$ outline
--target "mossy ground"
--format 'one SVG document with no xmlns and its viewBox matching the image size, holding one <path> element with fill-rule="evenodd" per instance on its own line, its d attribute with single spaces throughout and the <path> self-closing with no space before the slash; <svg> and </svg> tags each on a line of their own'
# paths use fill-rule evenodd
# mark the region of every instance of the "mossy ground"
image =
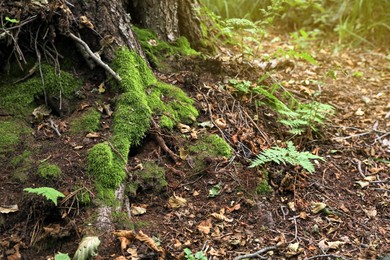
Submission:
<svg viewBox="0 0 390 260">
<path fill-rule="evenodd" d="M 82 113 L 83 114 L 78 116 L 70 122 L 70 130 L 72 134 L 79 134 L 97 131 L 99 129 L 100 125 L 100 120 L 101 114 L 93 108 L 89 108 L 89 109 Z"/>
<path fill-rule="evenodd" d="M 195 143 L 188 146 L 188 150 L 194 159 L 195 166 L 194 168 L 196 172 L 202 172 L 206 167 L 205 157 L 223 157 L 230 158 L 232 155 L 232 150 L 228 143 L 222 138 L 215 134 L 210 134 L 212 135 L 207 135 L 200 138 Z"/>
<path fill-rule="evenodd" d="M 121 93 L 117 100 L 113 117 L 112 136 L 108 143 L 104 143 L 96 145 L 89 151 L 87 163 L 88 172 L 95 177 L 96 185 L 98 192 L 104 198 L 106 193 L 110 198 L 114 190 L 123 181 L 126 176 L 125 168 L 127 163 L 127 158 L 131 146 L 135 146 L 139 144 L 149 129 L 151 120 L 153 114 L 161 114 L 160 126 L 172 129 L 179 122 L 191 123 L 196 120 L 198 114 L 197 110 L 193 107 L 193 101 L 180 89 L 171 85 L 160 82 L 158 82 L 153 73 L 146 63 L 140 56 L 133 52 L 126 49 L 121 48 L 116 51 L 116 58 L 113 63 L 113 67 L 121 77 L 122 81 L 118 86 Z"/>
<path fill-rule="evenodd" d="M 154 161 L 146 161 L 142 163 L 143 169 L 134 172 L 134 179 L 127 185 L 127 190 L 130 195 L 136 195 L 138 189 L 147 190 L 152 190 L 157 193 L 161 192 L 168 184 L 165 177 L 165 168 L 160 166 Z"/>
<path fill-rule="evenodd" d="M 195 55 L 199 55 L 198 52 L 191 48 L 190 44 L 185 37 L 179 37 L 175 42 L 171 43 L 166 42 L 159 39 L 156 34 L 152 31 L 147 29 L 143 29 L 133 26 L 133 29 L 137 36 L 140 42 L 142 47 L 148 58 L 151 63 L 158 68 L 162 69 L 165 67 L 164 60 L 167 56 L 172 56 L 178 54 L 188 56 Z"/>
<path fill-rule="evenodd" d="M 53 164 L 45 163 L 41 163 L 38 167 L 38 175 L 43 178 L 48 179 L 55 179 L 60 177 L 62 172 L 60 168 L 57 165 Z"/>
<path fill-rule="evenodd" d="M 43 78 L 37 73 L 32 77 L 26 80 L 16 84 L 12 84 L 12 82 L 21 78 L 17 78 L 7 77 L 6 79 L 0 80 L 0 109 L 23 118 L 31 114 L 34 108 L 39 105 L 35 102 L 40 99 L 44 99 L 45 96 L 72 98 L 73 95 L 82 85 L 81 81 L 66 71 L 57 72 L 53 66 L 42 64 L 42 70 Z"/>
<path fill-rule="evenodd" d="M 30 134 L 31 130 L 26 124 L 26 123 L 21 120 L 13 119 L 9 119 L 7 120 L 0 120 L 0 156 L 5 153 L 8 152 L 13 151 L 16 145 L 22 142 L 27 138 L 28 138 L 28 134 Z"/>
</svg>

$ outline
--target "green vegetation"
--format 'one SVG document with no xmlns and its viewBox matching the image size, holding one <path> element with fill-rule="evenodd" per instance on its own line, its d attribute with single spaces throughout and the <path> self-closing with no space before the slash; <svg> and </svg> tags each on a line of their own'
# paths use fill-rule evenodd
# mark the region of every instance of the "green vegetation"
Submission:
<svg viewBox="0 0 390 260">
<path fill-rule="evenodd" d="M 255 160 L 251 163 L 250 167 L 254 167 L 270 162 L 274 162 L 278 164 L 282 163 L 284 164 L 288 163 L 294 166 L 299 165 L 306 170 L 312 174 L 315 170 L 314 166 L 309 159 L 314 159 L 325 160 L 321 157 L 313 154 L 309 152 L 298 152 L 292 142 L 288 141 L 287 144 L 287 148 L 275 147 L 270 148 L 259 154 Z"/>
<path fill-rule="evenodd" d="M 61 176 L 61 169 L 56 165 L 47 163 L 43 163 L 38 166 L 38 175 L 46 179 L 53 179 L 57 178 Z"/>
<path fill-rule="evenodd" d="M 171 43 L 158 39 L 157 35 L 151 30 L 143 29 L 133 26 L 133 29 L 137 36 L 143 49 L 147 56 L 150 62 L 155 66 L 160 68 L 164 67 L 163 62 L 164 58 L 168 56 L 172 56 L 176 54 L 187 55 L 185 56 L 194 55 L 198 55 L 199 53 L 192 49 L 188 40 L 184 37 L 179 37 L 175 42 Z"/>
<path fill-rule="evenodd" d="M 13 119 L 5 121 L 6 120 L 0 120 L 0 155 L 7 152 L 13 151 L 15 146 L 23 141 L 23 139 L 26 135 L 30 133 L 30 128 L 26 126 L 24 122 L 14 119 Z"/>
<path fill-rule="evenodd" d="M 81 116 L 78 116 L 70 122 L 70 130 L 73 134 L 84 133 L 93 132 L 98 130 L 100 126 L 100 120 L 101 114 L 93 108 L 90 108 L 84 112 Z"/>
<path fill-rule="evenodd" d="M 228 143 L 222 138 L 215 134 L 210 134 L 212 135 L 207 135 L 199 138 L 195 143 L 188 146 L 187 149 L 190 153 L 194 160 L 194 171 L 199 172 L 203 171 L 207 166 L 205 158 L 212 157 L 223 157 L 230 158 L 232 155 L 232 150 Z"/>
<path fill-rule="evenodd" d="M 168 184 L 165 177 L 165 168 L 158 165 L 152 161 L 147 161 L 142 163 L 143 169 L 134 172 L 134 178 L 131 182 L 127 187 L 127 191 L 132 195 L 136 195 L 139 188 L 142 188 L 142 190 L 152 190 L 157 193 L 161 192 Z"/>
<path fill-rule="evenodd" d="M 387 10 L 390 10 L 390 2 L 381 0 L 350 0 L 340 1 L 318 0 L 309 1 L 295 0 L 269 0 L 265 1 L 239 0 L 201 0 L 211 10 L 224 19 L 237 18 L 245 18 L 255 22 L 262 27 L 269 26 L 278 26 L 290 31 L 301 29 L 308 31 L 314 30 L 324 38 L 331 36 L 338 37 L 340 43 L 351 45 L 366 44 L 372 47 L 376 47 L 379 43 L 386 48 L 388 48 L 387 44 L 390 40 L 390 16 Z"/>
<path fill-rule="evenodd" d="M 45 197 L 46 199 L 52 201 L 57 207 L 57 199 L 60 197 L 65 197 L 65 195 L 57 190 L 50 187 L 41 187 L 37 188 L 26 188 L 22 190 L 25 191 L 29 193 L 40 195 Z"/>
<path fill-rule="evenodd" d="M 198 252 L 194 254 L 189 248 L 185 248 L 184 250 L 185 256 L 186 259 L 189 260 L 206 260 L 208 259 L 204 254 L 202 251 L 198 251 Z"/>
<path fill-rule="evenodd" d="M 15 84 L 9 83 L 19 78 L 5 78 L 4 80 L 0 80 L 0 96 L 2 97 L 0 101 L 0 109 L 3 109 L 9 113 L 24 118 L 32 113 L 33 109 L 36 107 L 35 100 L 38 98 L 46 96 L 71 98 L 75 92 L 77 90 L 82 86 L 81 81 L 77 79 L 71 74 L 63 71 L 57 72 L 53 66 L 42 64 L 42 70 L 43 78 L 41 78 L 38 72 L 34 77 L 20 83 Z"/>
<path fill-rule="evenodd" d="M 238 95 L 251 95 L 254 100 L 255 107 L 265 105 L 273 109 L 278 115 L 279 122 L 288 127 L 291 134 L 300 135 L 307 133 L 311 136 L 311 131 L 318 132 L 318 127 L 324 123 L 329 116 L 333 115 L 334 109 L 332 106 L 314 101 L 305 104 L 300 102 L 289 92 L 280 85 L 282 84 L 273 84 L 270 88 L 260 83 L 265 79 L 259 79 L 260 84 L 254 83 L 244 80 L 230 80 L 230 84 L 236 91 Z M 277 92 L 281 98 L 276 97 Z"/>
<path fill-rule="evenodd" d="M 121 77 L 123 81 L 117 86 L 122 93 L 117 100 L 115 111 L 113 117 L 113 134 L 109 142 L 98 144 L 89 150 L 87 158 L 87 172 L 94 177 L 97 190 L 100 198 L 112 200 L 114 197 L 113 191 L 116 189 L 126 176 L 125 168 L 130 147 L 138 145 L 150 127 L 150 121 L 152 117 L 152 113 L 163 113 L 161 122 L 162 126 L 171 129 L 179 122 L 184 122 L 189 123 L 195 121 L 196 117 L 198 113 L 192 105 L 193 101 L 187 97 L 183 91 L 176 87 L 166 84 L 157 81 L 151 70 L 143 59 L 135 53 L 123 48 L 117 50 L 115 59 L 112 66 Z"/>
<path fill-rule="evenodd" d="M 27 150 L 24 150 L 20 155 L 13 157 L 11 161 L 10 160 L 10 164 L 13 168 L 12 178 L 18 181 L 23 183 L 27 181 L 28 179 L 28 174 L 27 176 L 28 171 L 32 168 L 33 162 L 31 158 L 31 152 Z"/>
</svg>

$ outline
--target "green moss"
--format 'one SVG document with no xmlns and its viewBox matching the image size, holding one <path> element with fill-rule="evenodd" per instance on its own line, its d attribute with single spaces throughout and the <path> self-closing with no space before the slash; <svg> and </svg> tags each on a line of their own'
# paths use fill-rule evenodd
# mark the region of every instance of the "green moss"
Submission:
<svg viewBox="0 0 390 260">
<path fill-rule="evenodd" d="M 255 190 L 256 194 L 267 194 L 272 192 L 272 188 L 271 187 L 268 183 L 268 172 L 263 172 L 263 176 L 258 183 Z"/>
<path fill-rule="evenodd" d="M 160 40 L 157 36 L 153 31 L 147 29 L 143 29 L 133 26 L 133 29 L 137 36 L 143 49 L 149 60 L 152 64 L 159 68 L 165 67 L 164 61 L 167 56 L 172 56 L 176 54 L 187 55 L 198 55 L 198 52 L 191 48 L 190 44 L 185 37 L 179 37 L 176 41 L 171 44 L 165 41 Z"/>
<path fill-rule="evenodd" d="M 82 115 L 77 117 L 70 122 L 70 131 L 74 134 L 82 133 L 93 132 L 98 130 L 100 125 L 100 120 L 101 114 L 93 108 L 89 108 L 91 109 L 86 110 Z"/>
<path fill-rule="evenodd" d="M 0 154 L 8 152 L 13 151 L 16 145 L 23 141 L 24 136 L 30 133 L 31 129 L 25 125 L 26 124 L 18 120 L 13 119 L 11 120 L 0 120 Z"/>
<path fill-rule="evenodd" d="M 82 86 L 81 81 L 77 79 L 69 73 L 65 72 L 56 73 L 55 68 L 51 66 L 42 64 L 43 81 L 38 73 L 33 77 L 20 83 L 15 84 L 9 83 L 17 79 L 7 78 L 7 81 L 1 80 L 0 83 L 0 96 L 2 97 L 0 101 L 0 108 L 12 114 L 24 117 L 30 114 L 35 107 L 34 100 L 38 97 L 44 96 L 45 91 L 48 96 L 59 97 L 71 98 L 74 92 Z"/>
<path fill-rule="evenodd" d="M 193 100 L 188 97 L 181 89 L 172 85 L 160 82 L 158 82 L 148 87 L 149 94 L 147 98 L 149 106 L 155 114 L 163 114 L 160 121 L 160 126 L 165 128 L 172 129 L 178 122 L 189 124 L 193 123 L 198 115 L 198 111 L 196 109 L 193 105 Z"/>
<path fill-rule="evenodd" d="M 42 177 L 46 179 L 53 179 L 57 178 L 61 176 L 61 169 L 56 165 L 47 163 L 43 163 L 38 166 L 38 174 Z"/>
<path fill-rule="evenodd" d="M 144 190 L 154 190 L 152 191 L 158 193 L 164 190 L 168 184 L 165 177 L 165 169 L 152 161 L 146 161 L 142 164 L 144 169 L 135 171 L 134 175 L 135 179 L 127 185 L 127 190 L 131 195 L 136 195 L 138 189 L 140 188 Z"/>
<path fill-rule="evenodd" d="M 190 152 L 200 153 L 207 152 L 208 156 L 224 156 L 228 158 L 230 158 L 232 154 L 232 150 L 230 146 L 226 142 L 226 141 L 217 135 L 215 134 L 211 134 L 200 139 L 196 144 L 189 147 Z"/>
<path fill-rule="evenodd" d="M 193 144 L 187 147 L 188 151 L 191 153 L 194 160 L 194 164 L 195 164 L 194 168 L 196 172 L 200 172 L 204 170 L 207 166 L 205 162 L 205 157 L 223 157 L 230 158 L 232 154 L 232 150 L 228 144 L 220 136 L 213 134 L 211 135 L 203 136 Z"/>
<path fill-rule="evenodd" d="M 24 150 L 20 155 L 16 156 L 10 161 L 10 164 L 14 169 L 11 177 L 17 181 L 24 183 L 28 180 L 28 173 L 31 168 L 33 164 L 33 162 L 31 158 L 31 152 L 27 150 Z"/>
</svg>

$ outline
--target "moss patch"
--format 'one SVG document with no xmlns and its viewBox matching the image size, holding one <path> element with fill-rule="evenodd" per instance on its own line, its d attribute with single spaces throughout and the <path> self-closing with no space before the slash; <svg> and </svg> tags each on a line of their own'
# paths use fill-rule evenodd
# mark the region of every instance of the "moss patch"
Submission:
<svg viewBox="0 0 390 260">
<path fill-rule="evenodd" d="M 232 150 L 230 146 L 226 143 L 224 139 L 215 134 L 211 134 L 213 135 L 208 135 L 200 138 L 195 144 L 189 145 L 187 149 L 193 156 L 195 164 L 195 171 L 200 172 L 206 168 L 206 164 L 204 159 L 207 157 L 223 157 L 230 158 L 232 154 Z"/>
<path fill-rule="evenodd" d="M 192 100 L 186 96 L 184 92 L 173 86 L 158 82 L 151 70 L 143 59 L 136 53 L 123 48 L 119 48 L 116 53 L 116 58 L 112 65 L 113 69 L 119 74 L 122 80 L 118 87 L 122 93 L 117 100 L 113 117 L 112 138 L 106 143 L 96 145 L 88 151 L 87 164 L 87 171 L 94 177 L 99 196 L 105 198 L 113 198 L 113 192 L 124 179 L 127 175 L 125 169 L 127 163 L 127 159 L 130 147 L 138 145 L 150 127 L 150 122 L 153 113 L 159 113 L 164 114 L 164 118 L 161 123 L 166 127 L 172 129 L 176 123 L 182 121 L 187 123 L 194 121 L 198 113 L 192 105 Z"/>
<path fill-rule="evenodd" d="M 127 191 L 132 195 L 136 195 L 139 188 L 143 190 L 153 190 L 153 192 L 160 193 L 168 184 L 165 177 L 165 169 L 152 161 L 147 161 L 142 164 L 144 169 L 138 170 L 134 172 L 135 179 L 127 185 Z"/>
<path fill-rule="evenodd" d="M 1 80 L 0 83 L 0 94 L 1 98 L 0 103 L 0 108 L 12 114 L 23 117 L 30 115 L 36 105 L 34 102 L 36 98 L 44 96 L 45 91 L 47 96 L 60 97 L 60 95 L 67 98 L 71 98 L 75 91 L 79 89 L 82 85 L 80 80 L 76 79 L 72 74 L 65 72 L 56 73 L 55 68 L 49 65 L 42 65 L 43 78 L 44 86 L 40 77 L 39 72 L 33 77 L 23 82 L 15 84 L 9 83 L 16 79 L 7 78 L 7 81 Z"/>
<path fill-rule="evenodd" d="M 38 175 L 46 179 L 54 179 L 60 177 L 62 172 L 61 173 L 61 169 L 56 165 L 47 163 L 43 163 L 38 166 Z"/>
<path fill-rule="evenodd" d="M 11 151 L 13 151 L 15 146 L 19 143 L 23 141 L 23 136 L 26 135 L 30 133 L 30 128 L 25 125 L 25 123 L 19 120 L 11 119 L 13 120 L 0 120 L 0 154 L 5 153 Z"/>
<path fill-rule="evenodd" d="M 27 150 L 26 150 L 19 155 L 14 157 L 10 162 L 10 165 L 14 168 L 12 176 L 12 178 L 23 183 L 27 181 L 28 179 L 28 172 L 31 168 L 33 164 L 33 162 L 31 158 L 31 152 Z"/>
<path fill-rule="evenodd" d="M 263 195 L 271 193 L 273 190 L 271 186 L 270 186 L 268 182 L 269 180 L 268 172 L 264 172 L 263 175 L 263 176 L 259 181 L 257 186 L 256 187 L 255 193 L 258 194 Z"/>
<path fill-rule="evenodd" d="M 198 115 L 198 111 L 194 108 L 193 104 L 193 100 L 188 97 L 182 90 L 172 85 L 167 84 L 160 82 L 158 82 L 148 87 L 148 93 L 149 93 L 147 98 L 149 106 L 155 114 L 162 114 L 160 122 L 160 127 L 165 127 L 172 130 L 175 125 L 180 122 L 188 124 L 193 123 Z"/>
<path fill-rule="evenodd" d="M 143 49 L 147 56 L 150 62 L 154 65 L 159 68 L 164 68 L 164 58 L 168 56 L 172 56 L 176 54 L 179 54 L 187 56 L 192 55 L 199 55 L 198 52 L 191 48 L 190 44 L 185 37 L 180 37 L 174 42 L 172 44 L 158 39 L 157 35 L 152 31 L 147 29 L 143 29 L 133 26 L 133 29 L 137 36 Z"/>
<path fill-rule="evenodd" d="M 91 108 L 87 110 L 80 116 L 78 116 L 70 122 L 70 129 L 71 133 L 75 134 L 93 132 L 98 130 L 100 125 L 100 118 L 101 114 L 99 112 L 92 108 Z"/>
</svg>

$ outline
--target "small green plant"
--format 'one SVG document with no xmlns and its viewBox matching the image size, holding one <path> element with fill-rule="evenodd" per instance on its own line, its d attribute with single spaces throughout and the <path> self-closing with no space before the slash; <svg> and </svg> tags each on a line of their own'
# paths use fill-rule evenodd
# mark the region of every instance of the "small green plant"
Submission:
<svg viewBox="0 0 390 260">
<path fill-rule="evenodd" d="M 188 248 L 186 248 L 184 249 L 185 257 L 188 260 L 206 260 L 208 259 L 204 254 L 202 251 L 198 251 L 196 254 L 192 254 L 194 253 Z"/>
<path fill-rule="evenodd" d="M 22 190 L 24 191 L 35 194 L 44 196 L 46 199 L 52 201 L 57 207 L 57 199 L 60 197 L 65 197 L 65 195 L 57 190 L 50 187 L 41 187 L 37 188 L 26 188 Z"/>
<path fill-rule="evenodd" d="M 258 155 L 256 159 L 252 161 L 250 167 L 254 167 L 270 162 L 274 162 L 278 164 L 282 163 L 284 164 L 288 163 L 294 166 L 299 165 L 306 170 L 312 174 L 315 170 L 314 166 L 310 160 L 313 159 L 325 160 L 321 157 L 313 154 L 309 152 L 301 152 L 297 151 L 293 143 L 289 141 L 287 143 L 287 148 L 278 147 L 276 146 L 264 151 Z"/>
<path fill-rule="evenodd" d="M 69 260 L 71 259 L 68 254 L 64 254 L 64 253 L 59 252 L 55 255 L 54 260 Z"/>
<path fill-rule="evenodd" d="M 38 175 L 46 179 L 53 179 L 61 176 L 61 169 L 56 165 L 47 163 L 43 163 L 38 166 Z"/>
</svg>

